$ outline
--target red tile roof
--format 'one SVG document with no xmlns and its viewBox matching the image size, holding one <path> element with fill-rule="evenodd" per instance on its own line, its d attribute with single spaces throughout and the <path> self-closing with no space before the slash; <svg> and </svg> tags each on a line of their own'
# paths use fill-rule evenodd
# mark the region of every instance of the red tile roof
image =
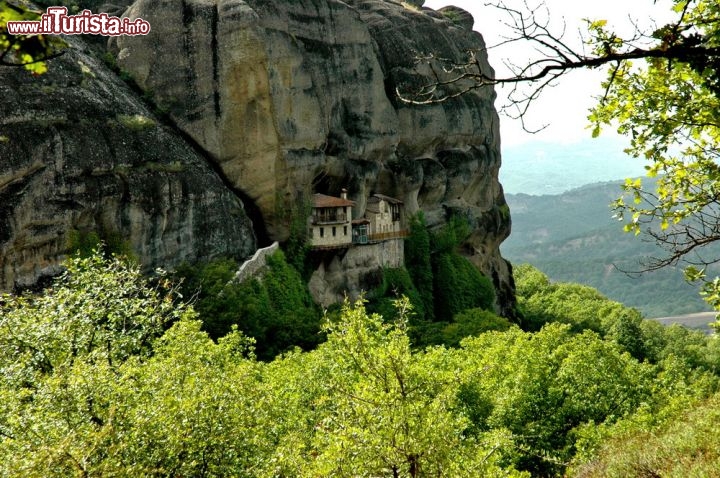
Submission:
<svg viewBox="0 0 720 478">
<path fill-rule="evenodd" d="M 339 207 L 354 206 L 356 202 L 349 200 L 340 198 L 326 195 L 318 193 L 313 195 L 313 207 L 318 208 L 326 208 Z"/>
<path fill-rule="evenodd" d="M 382 194 L 378 194 L 376 193 L 371 197 L 369 201 L 373 201 L 373 197 L 376 198 L 381 199 L 391 204 L 403 204 L 403 201 L 402 201 L 398 199 L 387 196 Z"/>
</svg>

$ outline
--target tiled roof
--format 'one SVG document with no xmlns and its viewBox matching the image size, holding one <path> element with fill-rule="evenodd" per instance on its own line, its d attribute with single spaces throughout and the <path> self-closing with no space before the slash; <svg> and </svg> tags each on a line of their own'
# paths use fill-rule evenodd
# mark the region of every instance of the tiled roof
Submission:
<svg viewBox="0 0 720 478">
<path fill-rule="evenodd" d="M 360 219 L 356 219 L 352 220 L 352 224 L 355 225 L 365 224 L 369 224 L 370 222 L 368 219 L 364 218 L 358 218 Z"/>
<path fill-rule="evenodd" d="M 373 196 L 369 199 L 376 198 L 381 199 L 389 203 L 394 204 L 403 204 L 403 201 L 381 194 L 373 194 Z"/>
<path fill-rule="evenodd" d="M 387 203 L 392 204 L 403 204 L 403 202 L 399 200 L 385 195 L 379 194 L 374 194 L 368 199 L 366 207 L 366 212 L 370 212 L 372 213 L 379 214 L 380 210 L 379 208 L 379 204 L 381 200 Z"/>
<path fill-rule="evenodd" d="M 355 202 L 353 201 L 337 197 L 330 196 L 318 193 L 313 195 L 313 207 L 318 208 L 326 208 L 339 207 L 354 206 Z"/>
</svg>

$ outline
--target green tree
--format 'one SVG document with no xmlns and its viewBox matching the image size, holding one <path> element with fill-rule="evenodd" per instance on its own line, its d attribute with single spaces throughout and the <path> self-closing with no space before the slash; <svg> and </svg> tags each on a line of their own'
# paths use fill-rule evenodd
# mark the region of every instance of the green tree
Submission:
<svg viewBox="0 0 720 478">
<path fill-rule="evenodd" d="M 458 216 L 452 216 L 445 225 L 431 236 L 431 257 L 435 314 L 435 320 L 450 322 L 455 315 L 467 309 L 475 308 L 492 309 L 495 299 L 495 292 L 492 283 L 467 259 L 458 252 L 461 244 L 466 240 L 470 233 L 469 226 L 466 220 Z"/>
<path fill-rule="evenodd" d="M 500 317 L 489 311 L 479 308 L 474 308 L 465 310 L 453 317 L 453 322 L 445 326 L 442 330 L 442 343 L 447 346 L 458 346 L 463 338 L 470 336 L 476 336 L 482 333 L 490 331 L 504 331 L 509 329 L 512 325 L 507 319 Z"/>
<path fill-rule="evenodd" d="M 56 477 L 77 476 L 235 476 L 244 477 L 387 476 L 410 477 L 445 476 L 560 476 L 573 456 L 582 464 L 596 456 L 605 457 L 614 444 L 636 433 L 663 429 L 683 408 L 714 394 L 718 388 L 718 378 L 703 370 L 715 349 L 676 331 L 643 343 L 656 345 L 652 353 L 663 356 L 656 364 L 638 362 L 614 340 L 605 340 L 591 330 L 575 334 L 568 324 L 549 324 L 535 334 L 515 327 L 463 339 L 459 348 L 431 347 L 414 351 L 407 336 L 410 302 L 400 298 L 394 320 L 367 313 L 362 302 L 347 304 L 336 318 L 325 320 L 326 342 L 311 351 L 292 350 L 267 363 L 255 360 L 252 340 L 234 328 L 216 341 L 209 337 L 191 307 L 179 303 L 177 293 L 163 276 L 150 285 L 133 265 L 96 255 L 70 260 L 67 273 L 41 295 L 0 298 L 0 476 Z M 688 428 L 691 446 L 673 451 L 671 456 L 696 457 L 707 443 L 712 421 Z M 282 272 L 266 292 L 276 301 L 297 307 L 299 298 L 279 289 L 281 280 L 295 280 Z M 458 325 L 495 322 L 489 311 L 469 310 L 455 318 Z"/>
<path fill-rule="evenodd" d="M 182 291 L 187 298 L 197 297 L 195 307 L 204 325 L 204 329 L 212 338 L 217 339 L 230 332 L 235 325 L 240 331 L 256 340 L 256 353 L 259 358 L 268 361 L 280 353 L 297 346 L 307 350 L 314 348 L 321 340 L 320 328 L 321 315 L 298 271 L 286 261 L 284 253 L 279 251 L 267 258 L 267 266 L 260 278 L 251 278 L 240 283 L 233 281 L 238 263 L 228 259 L 220 259 L 196 266 L 185 266 L 178 268 L 177 277 L 183 278 Z"/>
<path fill-rule="evenodd" d="M 0 363 L 17 371 L 19 377 L 39 372 L 48 373 L 72 363 L 80 357 L 88 357 L 93 360 L 107 362 L 110 366 L 131 356 L 147 352 L 152 342 L 168 324 L 188 313 L 184 307 L 176 304 L 176 292 L 167 279 L 160 278 L 158 287 L 152 288 L 146 287 L 138 266 L 126 263 L 117 257 L 105 261 L 97 251 L 94 255 L 84 258 L 76 257 L 67 262 L 67 269 L 50 289 L 40 296 L 21 296 L 3 295 L 0 302 Z"/>
<path fill-rule="evenodd" d="M 406 332 L 409 301 L 401 298 L 398 302 L 400 313 L 395 324 L 385 323 L 379 315 L 367 315 L 361 302 L 344 308 L 341 322 L 327 324 L 328 341 L 317 350 L 333 368 L 326 383 L 329 393 L 326 404 L 328 412 L 319 424 L 313 441 L 316 451 L 309 453 L 313 458 L 303 475 L 318 476 L 499 476 L 520 476 L 511 469 L 502 470 L 494 449 L 511 446 L 510 438 L 501 433 L 487 433 L 481 437 L 470 437 L 463 432 L 469 423 L 466 417 L 456 409 L 458 373 L 463 373 L 443 349 L 413 353 Z"/>
<path fill-rule="evenodd" d="M 616 125 L 619 133 L 630 137 L 630 146 L 627 150 L 632 156 L 649 158 L 648 176 L 657 178 L 655 188 L 647 188 L 640 179 L 626 181 L 625 191 L 634 200 L 618 199 L 614 204 L 618 217 L 626 220 L 625 231 L 648 234 L 667 250 L 666 256 L 653 259 L 646 267 L 651 270 L 674 264 L 685 259 L 694 264 L 711 264 L 716 257 L 703 257 L 704 249 L 720 238 L 715 226 L 720 212 L 717 207 L 719 170 L 717 160 L 720 149 L 720 124 L 717 119 L 720 108 L 720 59 L 716 53 L 720 48 L 720 8 L 715 1 L 674 1 L 674 9 L 680 15 L 678 23 L 660 28 L 652 34 L 660 48 L 689 50 L 696 47 L 701 51 L 676 58 L 649 57 L 641 69 L 629 61 L 620 62 L 611 68 L 609 77 L 603 85 L 607 92 L 589 116 L 598 133 L 602 125 Z M 716 308 L 720 308 L 720 283 L 706 276 L 704 270 L 693 266 L 686 271 L 689 279 L 703 282 L 703 292 L 708 302 Z M 598 35 L 609 34 L 601 26 L 595 28 Z"/>
<path fill-rule="evenodd" d="M 7 27 L 7 21 L 38 21 L 42 12 L 29 8 L 26 2 L 5 0 L 0 2 L 0 66 L 13 67 L 23 67 L 36 75 L 44 74 L 47 70 L 47 61 L 64 53 L 64 48 L 68 45 L 58 37 L 43 35 L 9 35 Z"/>
<path fill-rule="evenodd" d="M 428 321 L 432 321 L 434 317 L 433 290 L 433 275 L 431 262 L 430 235 L 425 220 L 423 212 L 421 210 L 411 218 L 409 227 L 410 235 L 405 241 L 404 257 L 405 267 L 409 273 L 421 297 L 425 317 Z"/>
<path fill-rule="evenodd" d="M 369 311 L 377 313 L 382 316 L 387 320 L 391 320 L 397 315 L 396 300 L 402 296 L 407 297 L 413 305 L 413 312 L 409 318 L 409 321 L 412 327 L 419 325 L 427 320 L 427 314 L 424 308 L 424 302 L 412 279 L 408 270 L 403 267 L 398 268 L 384 268 L 381 272 L 382 276 L 380 284 L 368 294 L 368 303 L 367 307 Z"/>
<path fill-rule="evenodd" d="M 466 405 L 472 409 L 479 405 L 478 413 L 467 412 L 478 421 L 473 424 L 479 429 L 508 429 L 517 440 L 517 450 L 507 453 L 517 468 L 532 472 L 533 476 L 560 476 L 567 460 L 574 455 L 576 432 L 586 423 L 611 423 L 634 412 L 637 406 L 648 398 L 652 387 L 653 369 L 648 365 L 639 363 L 612 343 L 602 340 L 594 333 L 573 334 L 566 324 L 549 324 L 537 333 L 529 333 L 513 327 L 504 333 L 490 332 L 464 340 L 462 353 L 466 361 L 464 366 L 484 371 L 464 384 L 463 398 L 470 397 L 473 402 Z"/>
</svg>

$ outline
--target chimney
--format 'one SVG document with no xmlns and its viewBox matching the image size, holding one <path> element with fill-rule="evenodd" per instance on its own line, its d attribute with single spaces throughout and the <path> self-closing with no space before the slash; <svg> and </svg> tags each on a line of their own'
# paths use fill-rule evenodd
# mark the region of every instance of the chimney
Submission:
<svg viewBox="0 0 720 478">
<path fill-rule="evenodd" d="M 341 198 L 347 200 L 347 189 L 343 188 L 341 191 Z"/>
</svg>

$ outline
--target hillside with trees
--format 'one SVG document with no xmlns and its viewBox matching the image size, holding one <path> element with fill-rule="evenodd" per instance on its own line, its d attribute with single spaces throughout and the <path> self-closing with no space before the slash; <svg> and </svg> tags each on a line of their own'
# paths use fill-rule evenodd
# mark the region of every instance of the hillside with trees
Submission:
<svg viewBox="0 0 720 478">
<path fill-rule="evenodd" d="M 536 196 L 521 194 L 510 194 L 506 196 L 513 218 L 513 230 L 511 235 L 502 245 L 503 254 L 514 263 L 531 263 L 555 280 L 588 284 L 614 300 L 639 309 L 648 317 L 660 317 L 711 310 L 710 306 L 701 299 L 696 286 L 688 284 L 680 267 L 670 267 L 640 274 L 648 262 L 665 254 L 654 242 L 620 232 L 621 225 L 613 215 L 610 204 L 622 194 L 623 181 L 587 185 L 558 195 Z M 713 251 L 720 252 L 716 246 Z"/>
<path fill-rule="evenodd" d="M 133 265 L 96 255 L 70 260 L 67 272 L 40 296 L 2 296 L 0 308 L 0 476 L 408 476 L 606 476 L 602 470 L 618 470 L 613 476 L 640 476 L 637 470 L 672 470 L 677 475 L 720 467 L 720 459 L 711 447 L 714 415 L 701 413 L 718 399 L 720 352 L 717 340 L 677 327 L 664 327 L 584 286 L 552 283 L 536 269 L 519 267 L 516 276 L 523 327 L 473 334 L 453 346 L 412 347 L 408 332 L 413 310 L 407 299 L 398 299 L 392 320 L 368 313 L 362 301 L 345 304 L 337 315 L 326 316 L 321 326 L 325 340 L 312 350 L 292 350 L 270 361 L 257 361 L 253 339 L 234 328 L 214 341 L 205 333 L 193 307 L 183 303 L 174 284 L 162 275 L 149 284 Z M 678 425 L 689 439 L 681 448 L 667 440 Z M 668 465 L 668 452 L 683 459 Z"/>
</svg>

